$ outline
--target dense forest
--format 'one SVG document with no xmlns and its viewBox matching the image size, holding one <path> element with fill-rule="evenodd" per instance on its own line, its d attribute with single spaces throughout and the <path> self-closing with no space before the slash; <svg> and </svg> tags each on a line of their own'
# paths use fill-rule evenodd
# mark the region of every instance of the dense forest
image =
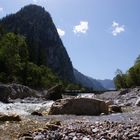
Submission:
<svg viewBox="0 0 140 140">
<path fill-rule="evenodd" d="M 65 88 L 66 89 L 85 89 L 80 86 L 81 85 L 75 84 L 61 80 L 60 79 L 50 68 L 44 65 L 38 65 L 31 61 L 30 62 L 29 55 L 28 44 L 24 36 L 17 34 L 10 32 L 12 33 L 5 33 L 3 28 L 1 26 L 0 28 L 0 82 L 3 83 L 18 83 L 29 86 L 35 88 L 49 88 L 54 85 L 58 84 L 62 84 Z"/>
<path fill-rule="evenodd" d="M 27 44 L 24 37 L 20 35 L 17 35 L 13 33 L 8 33 L 1 35 L 0 40 L 0 82 L 7 83 L 16 82 L 14 83 L 19 83 L 30 86 L 35 87 L 49 87 L 54 84 L 57 83 L 61 82 L 58 78 L 48 67 L 44 66 L 43 65 L 39 66 L 30 61 L 29 60 L 29 53 L 27 48 Z"/>
<path fill-rule="evenodd" d="M 117 89 L 125 88 L 129 88 L 133 87 L 140 86 L 140 54 L 135 61 L 134 65 L 130 68 L 129 69 L 126 73 L 123 73 L 122 71 L 118 69 L 116 72 L 116 77 L 114 79 L 115 84 Z"/>
</svg>

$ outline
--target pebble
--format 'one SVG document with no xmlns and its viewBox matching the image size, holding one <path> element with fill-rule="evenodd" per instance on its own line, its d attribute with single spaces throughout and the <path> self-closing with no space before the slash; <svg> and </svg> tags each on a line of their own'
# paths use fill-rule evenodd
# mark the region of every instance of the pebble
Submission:
<svg viewBox="0 0 140 140">
<path fill-rule="evenodd" d="M 46 137 L 42 134 L 36 136 L 35 135 L 34 140 L 42 140 Z"/>
<path fill-rule="evenodd" d="M 89 138 L 85 137 L 84 136 L 82 140 L 91 140 Z"/>
<path fill-rule="evenodd" d="M 98 132 L 98 128 L 94 128 L 96 129 L 91 129 L 93 130 L 91 131 L 95 133 Z"/>
</svg>

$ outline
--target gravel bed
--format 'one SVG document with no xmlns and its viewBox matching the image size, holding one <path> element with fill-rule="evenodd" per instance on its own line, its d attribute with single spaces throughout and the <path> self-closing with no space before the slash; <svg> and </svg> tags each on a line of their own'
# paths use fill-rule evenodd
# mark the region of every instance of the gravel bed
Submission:
<svg viewBox="0 0 140 140">
<path fill-rule="evenodd" d="M 107 121 L 101 122 L 96 122 L 91 124 L 78 121 L 80 122 L 73 123 L 66 125 L 61 125 L 61 123 L 57 125 L 49 123 L 51 124 L 46 125 L 46 128 L 39 129 L 34 131 L 35 132 L 30 132 L 23 134 L 19 137 L 19 140 L 24 140 L 28 138 L 28 139 L 37 140 L 129 140 L 131 139 L 136 140 L 140 140 L 140 124 L 128 124 L 116 122 Z"/>
</svg>

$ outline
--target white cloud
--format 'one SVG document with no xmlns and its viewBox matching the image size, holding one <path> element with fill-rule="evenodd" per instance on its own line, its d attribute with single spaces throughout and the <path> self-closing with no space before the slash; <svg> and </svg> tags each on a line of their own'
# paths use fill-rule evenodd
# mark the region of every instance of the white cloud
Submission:
<svg viewBox="0 0 140 140">
<path fill-rule="evenodd" d="M 73 32 L 76 33 L 86 33 L 89 27 L 88 26 L 88 21 L 80 21 L 80 24 L 75 26 L 74 25 Z"/>
<path fill-rule="evenodd" d="M 0 12 L 3 12 L 3 8 L 1 6 L 0 8 Z"/>
<path fill-rule="evenodd" d="M 120 24 L 114 21 L 112 23 L 112 35 L 115 36 L 116 36 L 121 33 L 125 31 L 124 25 L 118 25 Z"/>
<path fill-rule="evenodd" d="M 37 0 L 33 0 L 34 3 L 37 3 L 39 1 Z"/>
<path fill-rule="evenodd" d="M 46 2 L 46 0 L 31 0 L 34 1 L 32 2 L 36 4 L 42 2 Z"/>
<path fill-rule="evenodd" d="M 61 37 L 65 35 L 65 31 L 59 28 L 57 28 L 57 31 L 60 36 Z"/>
<path fill-rule="evenodd" d="M 112 27 L 120 26 L 118 25 L 120 24 L 114 21 L 112 23 Z"/>
</svg>

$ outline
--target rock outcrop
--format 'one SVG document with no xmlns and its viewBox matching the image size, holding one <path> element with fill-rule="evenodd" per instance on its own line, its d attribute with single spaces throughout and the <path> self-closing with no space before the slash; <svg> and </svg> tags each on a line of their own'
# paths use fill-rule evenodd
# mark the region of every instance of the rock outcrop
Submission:
<svg viewBox="0 0 140 140">
<path fill-rule="evenodd" d="M 53 101 L 60 99 L 62 99 L 62 85 L 57 85 L 49 89 L 48 90 L 45 96 L 45 99 L 50 100 L 55 100 Z"/>
<path fill-rule="evenodd" d="M 102 113 L 108 114 L 108 106 L 104 101 L 97 99 L 81 98 L 69 98 L 65 99 L 57 100 L 51 107 L 49 113 L 49 115 L 66 114 L 83 115 L 100 115 Z"/>
<path fill-rule="evenodd" d="M 23 99 L 29 97 L 38 97 L 37 93 L 38 92 L 34 90 L 26 86 L 25 86 L 18 84 L 12 84 L 8 85 L 2 84 L 0 86 L 0 101 L 5 102 L 3 103 L 9 102 L 9 99 L 12 99 L 13 100 L 18 98 Z"/>
</svg>

